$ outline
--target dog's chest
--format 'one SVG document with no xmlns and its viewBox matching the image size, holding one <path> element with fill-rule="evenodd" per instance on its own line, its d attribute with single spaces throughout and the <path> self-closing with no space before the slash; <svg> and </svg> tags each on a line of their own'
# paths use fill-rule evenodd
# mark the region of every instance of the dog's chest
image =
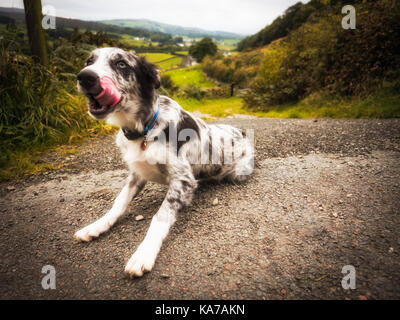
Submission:
<svg viewBox="0 0 400 320">
<path fill-rule="evenodd" d="M 149 157 L 148 150 L 142 150 L 141 145 L 142 140 L 132 141 L 128 140 L 124 137 L 123 133 L 119 132 L 117 136 L 116 142 L 121 151 L 123 159 L 127 164 L 130 170 L 134 172 L 142 177 L 148 181 L 151 181 L 162 184 L 167 184 L 168 182 L 167 176 L 162 173 L 159 166 L 156 161 L 149 162 L 147 158 Z"/>
</svg>

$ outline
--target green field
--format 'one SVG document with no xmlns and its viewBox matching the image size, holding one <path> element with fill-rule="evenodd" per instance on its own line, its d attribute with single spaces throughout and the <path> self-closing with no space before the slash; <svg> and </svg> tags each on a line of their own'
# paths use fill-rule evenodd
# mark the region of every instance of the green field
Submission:
<svg viewBox="0 0 400 320">
<path fill-rule="evenodd" d="M 157 66 L 162 70 L 167 70 L 175 68 L 177 68 L 181 65 L 182 61 L 182 57 L 181 57 L 178 56 L 171 59 L 166 60 L 156 63 Z"/>
<path fill-rule="evenodd" d="M 186 85 L 194 85 L 200 87 L 207 88 L 211 88 L 217 85 L 214 82 L 207 80 L 203 73 L 201 69 L 201 65 L 197 65 L 191 67 L 165 72 L 165 74 L 170 76 L 175 85 L 179 86 Z"/>
<path fill-rule="evenodd" d="M 163 53 L 143 53 L 139 55 L 146 57 L 145 58 L 150 62 L 151 62 L 159 67 L 159 69 L 163 71 L 179 67 L 182 61 L 182 57 L 180 56 L 176 56 L 171 54 Z"/>
<path fill-rule="evenodd" d="M 164 60 L 169 59 L 174 57 L 174 55 L 166 53 L 141 53 L 140 55 L 145 57 L 148 61 L 153 63 L 160 62 Z"/>
</svg>

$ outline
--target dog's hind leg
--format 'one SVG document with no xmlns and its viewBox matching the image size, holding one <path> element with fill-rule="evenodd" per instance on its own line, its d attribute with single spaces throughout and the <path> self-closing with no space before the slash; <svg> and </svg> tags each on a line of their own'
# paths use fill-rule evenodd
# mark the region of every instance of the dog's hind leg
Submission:
<svg viewBox="0 0 400 320">
<path fill-rule="evenodd" d="M 168 166 L 168 172 L 171 178 L 167 194 L 160 208 L 153 218 L 148 231 L 144 239 L 135 252 L 129 260 L 125 268 L 125 272 L 130 275 L 140 277 L 144 272 L 151 271 L 153 267 L 163 241 L 168 234 L 170 228 L 176 220 L 176 216 L 178 212 L 184 205 L 188 205 L 191 201 L 193 193 L 197 185 L 196 181 L 194 178 L 189 164 L 179 163 L 179 167 L 174 167 Z"/>
<path fill-rule="evenodd" d="M 142 190 L 146 183 L 146 181 L 138 175 L 132 172 L 129 176 L 125 185 L 115 200 L 113 205 L 111 209 L 102 217 L 98 220 L 91 224 L 76 232 L 74 236 L 77 240 L 82 241 L 89 241 L 97 237 L 101 234 L 109 230 L 111 226 L 115 223 L 120 216 L 124 214 L 128 206 L 130 201 Z"/>
</svg>

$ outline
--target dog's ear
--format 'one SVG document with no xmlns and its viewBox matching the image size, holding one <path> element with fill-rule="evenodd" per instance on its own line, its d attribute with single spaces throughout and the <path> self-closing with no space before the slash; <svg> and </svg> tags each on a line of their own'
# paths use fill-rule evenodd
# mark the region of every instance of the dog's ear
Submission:
<svg viewBox="0 0 400 320">
<path fill-rule="evenodd" d="M 159 71 L 155 65 L 147 61 L 144 57 L 140 57 L 140 61 L 138 61 L 143 72 L 143 73 L 152 84 L 155 89 L 158 89 L 160 86 L 160 76 Z"/>
<path fill-rule="evenodd" d="M 156 85 L 155 89 L 159 89 L 161 84 L 160 75 L 161 71 L 157 68 L 156 69 L 157 74 L 156 79 L 157 77 L 156 81 Z"/>
<path fill-rule="evenodd" d="M 127 54 L 129 54 L 130 58 L 135 61 L 135 67 L 134 67 L 137 79 L 145 88 L 152 87 L 157 90 L 160 86 L 160 76 L 159 71 L 156 66 L 149 62 L 143 57 L 136 55 L 131 51 Z"/>
</svg>

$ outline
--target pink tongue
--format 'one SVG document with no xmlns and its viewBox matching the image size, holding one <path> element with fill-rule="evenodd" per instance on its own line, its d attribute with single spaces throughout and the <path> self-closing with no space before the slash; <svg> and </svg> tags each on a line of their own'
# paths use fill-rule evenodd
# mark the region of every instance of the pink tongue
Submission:
<svg viewBox="0 0 400 320">
<path fill-rule="evenodd" d="M 112 107 L 116 105 L 120 100 L 121 99 L 121 95 L 111 78 L 107 77 L 108 76 L 104 76 L 100 78 L 100 85 L 103 90 L 100 94 L 94 97 L 98 102 L 101 106 L 105 106 Z"/>
</svg>

